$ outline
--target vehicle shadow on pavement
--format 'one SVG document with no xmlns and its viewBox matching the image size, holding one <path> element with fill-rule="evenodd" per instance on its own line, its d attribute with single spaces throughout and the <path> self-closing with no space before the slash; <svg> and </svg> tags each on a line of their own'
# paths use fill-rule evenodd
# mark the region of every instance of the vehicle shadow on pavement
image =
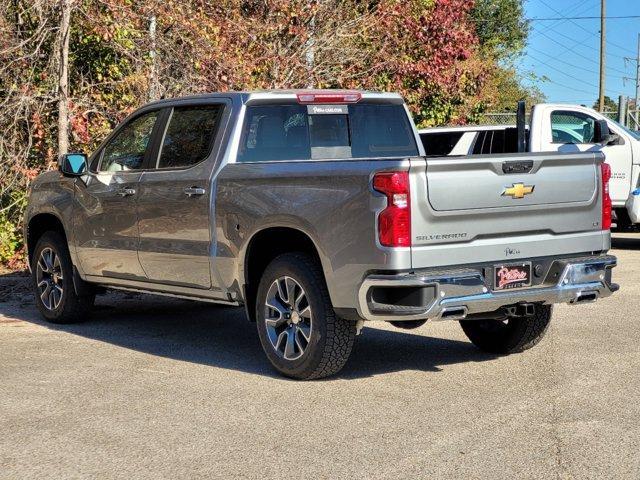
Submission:
<svg viewBox="0 0 640 480">
<path fill-rule="evenodd" d="M 637 238 L 621 237 L 612 237 L 612 247 L 625 250 L 640 250 L 640 233 Z"/>
<path fill-rule="evenodd" d="M 30 299 L 20 305 L 16 302 L 0 303 L 0 316 L 12 317 L 50 329 L 100 341 L 145 353 L 183 361 L 266 376 L 281 378 L 272 368 L 262 350 L 254 324 L 247 322 L 243 309 L 144 295 L 112 293 L 98 299 L 95 310 L 88 322 L 71 325 L 57 325 L 44 322 Z M 389 372 L 409 370 L 436 371 L 449 364 L 490 360 L 493 356 L 480 352 L 468 342 L 429 337 L 399 330 L 392 331 L 372 327 L 364 329 L 362 336 L 358 337 L 351 358 L 343 370 L 334 378 L 355 379 Z"/>
</svg>

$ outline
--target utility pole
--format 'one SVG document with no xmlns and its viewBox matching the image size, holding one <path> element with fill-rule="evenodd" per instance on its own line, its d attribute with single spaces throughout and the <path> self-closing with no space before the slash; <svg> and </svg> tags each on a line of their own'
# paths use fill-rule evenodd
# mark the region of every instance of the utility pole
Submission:
<svg viewBox="0 0 640 480">
<path fill-rule="evenodd" d="M 617 122 L 624 126 L 627 126 L 627 118 L 628 100 L 625 95 L 620 95 L 618 103 L 618 109 Z"/>
<path fill-rule="evenodd" d="M 606 0 L 601 0 L 601 17 L 600 40 L 600 65 L 599 98 L 599 110 L 601 113 L 604 109 L 605 85 L 605 59 L 606 51 L 605 53 L 606 41 Z"/>
<path fill-rule="evenodd" d="M 638 35 L 638 47 L 636 61 L 636 82 L 635 105 L 635 115 L 634 113 L 635 124 L 634 129 L 640 129 L 639 118 L 639 113 L 640 107 L 639 103 L 640 95 L 640 32 Z"/>
<path fill-rule="evenodd" d="M 635 78 L 623 77 L 623 83 L 626 87 L 627 81 L 635 81 L 636 86 L 635 97 L 635 104 L 633 109 L 627 108 L 628 114 L 626 120 L 625 126 L 636 129 L 640 129 L 640 51 L 640 32 L 638 38 L 637 54 L 635 58 L 629 57 L 624 57 L 625 67 L 627 66 L 627 62 L 631 63 L 635 62 L 636 68 L 636 74 Z"/>
</svg>

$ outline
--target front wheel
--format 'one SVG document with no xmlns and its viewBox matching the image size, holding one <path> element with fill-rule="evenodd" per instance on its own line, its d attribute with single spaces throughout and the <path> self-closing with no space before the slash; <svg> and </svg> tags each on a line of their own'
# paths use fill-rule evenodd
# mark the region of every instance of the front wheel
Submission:
<svg viewBox="0 0 640 480">
<path fill-rule="evenodd" d="M 317 263 L 307 255 L 299 253 L 288 253 L 278 257 L 271 262 L 266 269 L 259 284 L 256 305 L 256 314 L 258 334 L 263 348 L 272 365 L 283 375 L 298 379 L 315 379 L 333 375 L 342 369 L 350 355 L 356 334 L 356 323 L 341 319 L 334 312 L 322 272 Z"/>
<path fill-rule="evenodd" d="M 549 326 L 552 314 L 552 305 L 536 305 L 534 315 L 525 317 L 509 317 L 503 320 L 499 319 L 477 320 L 464 320 L 460 321 L 462 329 L 472 343 L 482 350 L 490 353 L 503 354 L 519 353 L 535 346 L 544 336 Z"/>
<path fill-rule="evenodd" d="M 75 290 L 73 280 L 73 267 L 66 241 L 62 235 L 54 231 L 49 231 L 42 236 L 37 243 L 33 254 L 32 279 L 36 305 L 46 320 L 52 323 L 73 323 L 83 321 L 87 318 L 94 301 L 94 295 L 78 295 Z"/>
</svg>

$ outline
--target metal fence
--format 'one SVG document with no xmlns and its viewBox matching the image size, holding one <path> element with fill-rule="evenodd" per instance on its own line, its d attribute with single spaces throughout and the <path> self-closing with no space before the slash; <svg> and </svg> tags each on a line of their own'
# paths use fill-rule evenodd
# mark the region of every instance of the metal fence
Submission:
<svg viewBox="0 0 640 480">
<path fill-rule="evenodd" d="M 477 122 L 470 122 L 471 125 L 516 125 L 516 112 L 505 112 L 503 113 L 485 113 L 480 115 Z M 527 114 L 526 119 L 527 123 L 529 120 L 529 114 Z"/>
<path fill-rule="evenodd" d="M 477 121 L 468 123 L 471 125 L 516 125 L 516 112 L 503 112 L 499 113 L 495 112 L 481 114 L 478 118 Z M 630 128 L 636 130 L 640 129 L 640 121 L 636 122 L 636 114 L 640 112 L 630 111 L 627 112 L 627 117 L 622 123 Z M 617 111 L 604 111 L 603 115 L 616 121 L 619 121 Z M 526 122 L 528 123 L 530 119 L 530 114 L 526 113 Z"/>
<path fill-rule="evenodd" d="M 485 113 L 480 115 L 477 121 L 469 124 L 473 125 L 516 125 L 516 112 L 509 112 L 497 113 L 493 113 Z M 618 117 L 618 113 L 613 111 L 608 112 L 602 112 L 603 115 L 617 121 Z M 526 122 L 528 123 L 530 119 L 530 114 L 526 113 Z M 630 118 L 633 112 L 629 112 Z"/>
</svg>

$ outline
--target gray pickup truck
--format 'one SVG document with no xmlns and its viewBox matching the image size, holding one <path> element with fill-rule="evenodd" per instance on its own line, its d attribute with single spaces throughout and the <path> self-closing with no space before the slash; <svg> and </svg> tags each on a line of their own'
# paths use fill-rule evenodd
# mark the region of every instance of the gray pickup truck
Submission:
<svg viewBox="0 0 640 480">
<path fill-rule="evenodd" d="M 484 155 L 439 158 L 427 157 L 411 117 L 400 95 L 383 93 L 303 90 L 243 93 L 222 93 L 159 101 L 142 107 L 118 126 L 89 158 L 80 153 L 62 156 L 58 170 L 42 174 L 33 182 L 24 224 L 37 307 L 47 320 L 61 324 L 86 319 L 96 293 L 107 287 L 245 307 L 248 318 L 256 323 L 261 344 L 274 367 L 286 376 L 307 380 L 334 374 L 342 368 L 365 321 L 387 321 L 400 328 L 416 328 L 428 320 L 458 320 L 471 342 L 486 351 L 505 355 L 535 346 L 547 329 L 555 303 L 579 304 L 611 295 L 618 287 L 610 278 L 617 259 L 609 255 L 611 210 L 607 184 L 610 171 L 601 153 Z"/>
</svg>

